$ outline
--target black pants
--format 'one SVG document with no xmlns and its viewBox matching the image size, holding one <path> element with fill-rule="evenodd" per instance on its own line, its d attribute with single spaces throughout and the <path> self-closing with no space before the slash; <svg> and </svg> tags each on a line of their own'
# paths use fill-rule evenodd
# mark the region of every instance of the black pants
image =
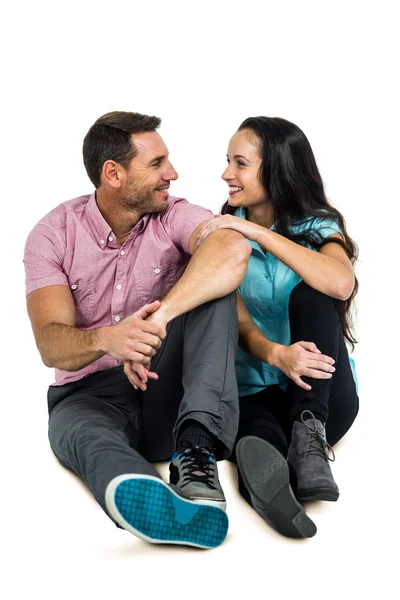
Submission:
<svg viewBox="0 0 400 600">
<path fill-rule="evenodd" d="M 322 415 L 326 423 L 327 442 L 332 445 L 336 444 L 350 428 L 358 412 L 359 403 L 348 355 L 334 300 L 301 282 L 292 291 L 289 304 L 289 314 L 291 333 L 291 342 L 306 341 L 314 342 L 321 353 L 333 357 L 336 370 L 331 379 L 323 379 L 319 380 L 307 377 L 301 378 L 312 386 L 312 391 L 304 390 L 291 381 L 285 391 L 277 385 L 270 386 L 258 393 L 240 398 L 240 420 L 237 441 L 245 436 L 255 435 L 269 442 L 286 457 L 291 437 L 293 422 L 302 411 L 307 409 Z"/>
<path fill-rule="evenodd" d="M 49 417 L 49 438 L 52 449 L 61 464 L 74 472 L 85 481 L 95 498 L 106 512 L 104 495 L 108 483 L 115 477 L 125 473 L 144 474 L 160 477 L 149 462 L 169 459 L 173 453 L 179 430 L 186 421 L 194 420 L 205 426 L 218 441 L 217 458 L 226 458 L 232 451 L 238 427 L 238 396 L 235 369 L 235 359 L 238 337 L 236 298 L 234 293 L 203 305 L 173 320 L 167 327 L 167 335 L 150 368 L 158 373 L 159 381 L 149 380 L 147 391 L 135 390 L 120 367 L 96 373 L 78 381 L 59 386 L 51 386 L 48 393 Z"/>
</svg>

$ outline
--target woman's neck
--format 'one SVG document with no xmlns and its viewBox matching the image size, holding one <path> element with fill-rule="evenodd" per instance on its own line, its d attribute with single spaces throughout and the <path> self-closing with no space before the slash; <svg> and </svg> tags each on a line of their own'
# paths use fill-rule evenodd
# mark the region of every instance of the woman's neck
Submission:
<svg viewBox="0 0 400 600">
<path fill-rule="evenodd" d="M 261 226 L 266 228 L 270 228 L 274 221 L 273 212 L 271 204 L 267 203 L 263 203 L 262 205 L 251 206 L 246 208 L 247 212 L 247 220 Z"/>
</svg>

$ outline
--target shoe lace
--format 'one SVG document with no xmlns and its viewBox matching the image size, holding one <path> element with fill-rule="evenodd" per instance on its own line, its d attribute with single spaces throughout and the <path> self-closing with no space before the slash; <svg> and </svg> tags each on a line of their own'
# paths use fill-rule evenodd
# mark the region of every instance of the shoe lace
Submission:
<svg viewBox="0 0 400 600">
<path fill-rule="evenodd" d="M 182 487 L 193 481 L 199 482 L 207 484 L 210 488 L 215 489 L 216 488 L 212 480 L 215 473 L 214 454 L 205 448 L 194 446 L 190 446 L 178 454 L 182 459 L 183 481 Z"/>
<path fill-rule="evenodd" d="M 308 431 L 309 436 L 309 443 L 308 447 L 306 451 L 306 456 L 307 454 L 319 456 L 323 458 L 327 461 L 335 462 L 335 455 L 332 447 L 328 443 L 324 437 L 322 432 L 318 429 L 317 420 L 314 415 L 311 411 L 303 411 L 301 415 L 301 419 L 303 423 L 306 427 Z M 304 415 L 305 413 L 309 413 L 313 420 L 313 425 L 310 426 L 305 420 Z"/>
</svg>

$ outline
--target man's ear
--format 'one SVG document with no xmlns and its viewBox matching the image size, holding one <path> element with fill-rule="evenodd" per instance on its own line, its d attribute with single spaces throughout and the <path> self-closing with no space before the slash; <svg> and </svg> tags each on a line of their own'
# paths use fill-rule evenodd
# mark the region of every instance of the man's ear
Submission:
<svg viewBox="0 0 400 600">
<path fill-rule="evenodd" d="M 121 184 L 126 176 L 123 167 L 116 162 L 112 160 L 108 160 L 103 164 L 102 173 L 102 179 L 104 183 L 115 189 L 119 189 L 121 186 Z"/>
</svg>

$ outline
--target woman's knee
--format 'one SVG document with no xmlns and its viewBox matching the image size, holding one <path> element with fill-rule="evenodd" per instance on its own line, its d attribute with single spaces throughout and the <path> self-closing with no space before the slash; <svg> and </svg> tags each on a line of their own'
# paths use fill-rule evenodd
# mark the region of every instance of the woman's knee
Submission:
<svg viewBox="0 0 400 600">
<path fill-rule="evenodd" d="M 310 309 L 316 309 L 321 308 L 325 310 L 328 308 L 334 307 L 334 299 L 314 289 L 303 281 L 299 282 L 291 292 L 289 303 L 289 312 L 296 312 L 301 309 L 305 308 Z"/>
</svg>

